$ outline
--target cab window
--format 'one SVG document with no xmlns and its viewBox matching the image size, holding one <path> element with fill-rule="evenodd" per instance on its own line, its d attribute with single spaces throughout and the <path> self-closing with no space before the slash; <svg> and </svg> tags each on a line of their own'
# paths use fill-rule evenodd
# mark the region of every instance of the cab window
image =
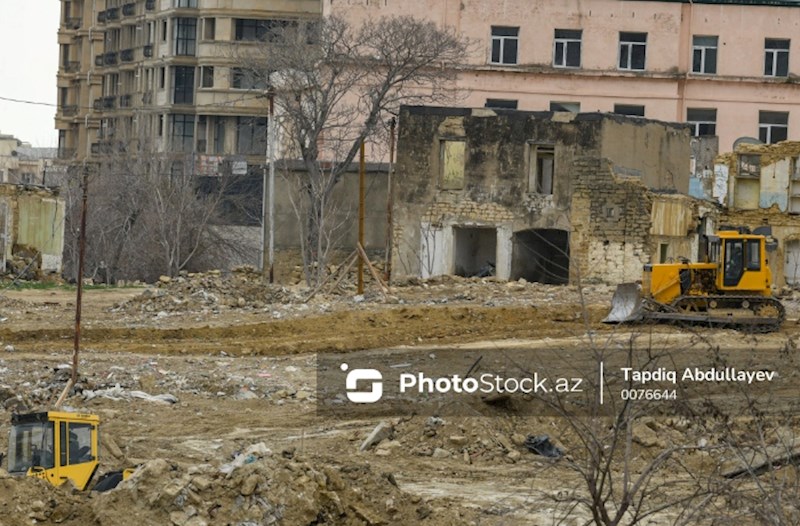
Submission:
<svg viewBox="0 0 800 526">
<path fill-rule="evenodd" d="M 746 263 L 746 269 L 752 271 L 757 271 L 761 269 L 760 240 L 747 240 Z"/>
</svg>

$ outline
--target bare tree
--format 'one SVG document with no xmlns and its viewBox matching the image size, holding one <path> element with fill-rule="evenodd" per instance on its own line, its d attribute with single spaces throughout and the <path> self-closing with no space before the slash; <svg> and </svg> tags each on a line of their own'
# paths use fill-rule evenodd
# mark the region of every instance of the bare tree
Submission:
<svg viewBox="0 0 800 526">
<path fill-rule="evenodd" d="M 326 241 L 332 237 L 322 232 L 330 227 L 326 221 L 331 194 L 344 173 L 355 159 L 361 144 L 378 130 L 383 120 L 398 110 L 401 104 L 424 104 L 453 100 L 455 93 L 452 81 L 457 71 L 451 66 L 461 61 L 469 48 L 468 42 L 451 31 L 437 28 L 435 24 L 410 17 L 381 18 L 357 28 L 341 18 L 330 16 L 307 24 L 289 23 L 264 27 L 263 42 L 256 46 L 245 46 L 235 49 L 235 59 L 241 66 L 240 74 L 249 79 L 252 89 L 268 90 L 274 101 L 284 141 L 284 153 L 301 158 L 306 174 L 301 197 L 307 201 L 307 216 L 301 219 L 305 262 L 307 268 L 325 269 Z M 315 282 L 323 276 L 306 276 Z"/>
<path fill-rule="evenodd" d="M 159 152 L 155 145 L 145 139 L 131 141 L 123 139 L 123 134 L 117 134 L 113 141 L 104 141 L 99 163 L 93 163 L 89 183 L 89 214 L 87 218 L 87 250 L 86 263 L 87 275 L 103 282 L 114 282 L 120 279 L 136 279 L 153 280 L 162 274 L 173 276 L 182 270 L 196 268 L 213 252 L 220 254 L 238 251 L 239 247 L 224 236 L 215 226 L 224 221 L 222 206 L 227 196 L 226 190 L 233 181 L 231 176 L 208 177 L 198 172 L 194 154 Z M 67 234 L 71 240 L 66 251 L 68 266 L 74 266 L 77 242 L 80 208 L 80 177 L 71 177 L 67 184 Z"/>
</svg>

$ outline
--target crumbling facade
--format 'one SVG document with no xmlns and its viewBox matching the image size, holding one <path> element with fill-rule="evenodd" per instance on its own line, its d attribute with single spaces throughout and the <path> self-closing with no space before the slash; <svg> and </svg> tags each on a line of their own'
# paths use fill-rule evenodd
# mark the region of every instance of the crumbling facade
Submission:
<svg viewBox="0 0 800 526">
<path fill-rule="evenodd" d="M 722 191 L 712 197 L 727 205 L 722 220 L 725 224 L 752 228 L 771 227 L 773 242 L 768 245 L 770 266 L 776 286 L 800 286 L 800 142 L 787 141 L 772 145 L 740 143 L 733 152 L 718 157 L 715 164 L 713 186 Z"/>
<path fill-rule="evenodd" d="M 714 228 L 715 207 L 688 196 L 690 161 L 689 131 L 685 126 L 605 114 L 575 114 L 476 109 L 404 107 L 401 111 L 397 169 L 394 186 L 394 272 L 426 277 L 447 274 L 470 276 L 492 273 L 503 279 L 524 279 L 548 283 L 565 283 L 580 280 L 614 283 L 640 279 L 643 264 L 684 257 L 696 259 L 699 253 L 698 235 Z"/>
</svg>

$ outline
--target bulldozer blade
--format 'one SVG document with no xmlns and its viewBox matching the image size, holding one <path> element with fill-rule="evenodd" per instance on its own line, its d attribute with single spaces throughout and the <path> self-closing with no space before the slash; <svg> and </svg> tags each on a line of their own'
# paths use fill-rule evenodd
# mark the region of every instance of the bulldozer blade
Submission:
<svg viewBox="0 0 800 526">
<path fill-rule="evenodd" d="M 612 298 L 611 310 L 607 316 L 602 323 L 621 323 L 641 320 L 644 317 L 640 289 L 638 283 L 623 283 L 618 286 Z"/>
</svg>

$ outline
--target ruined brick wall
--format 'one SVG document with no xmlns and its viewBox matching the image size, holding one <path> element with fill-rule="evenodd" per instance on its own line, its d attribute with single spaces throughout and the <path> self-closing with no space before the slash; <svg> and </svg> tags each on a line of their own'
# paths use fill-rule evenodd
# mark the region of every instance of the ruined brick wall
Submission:
<svg viewBox="0 0 800 526">
<path fill-rule="evenodd" d="M 575 179 L 571 210 L 572 238 L 570 244 L 570 252 L 573 259 L 571 281 L 616 283 L 641 280 L 643 264 L 650 262 L 650 238 L 652 197 L 640 182 L 618 178 L 613 175 L 611 164 L 605 159 L 583 157 L 573 162 L 573 174 Z"/>
</svg>

